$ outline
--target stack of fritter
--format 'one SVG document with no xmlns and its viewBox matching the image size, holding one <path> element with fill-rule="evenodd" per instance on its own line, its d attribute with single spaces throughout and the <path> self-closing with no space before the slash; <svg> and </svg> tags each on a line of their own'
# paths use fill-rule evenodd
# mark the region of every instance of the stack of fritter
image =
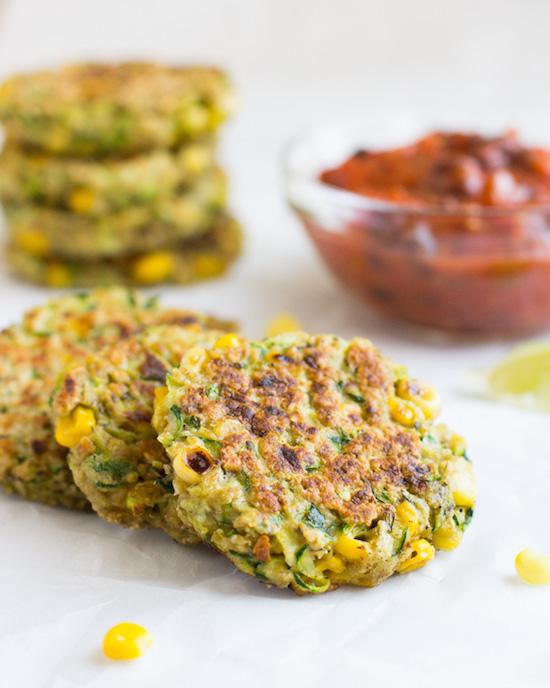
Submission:
<svg viewBox="0 0 550 688">
<path fill-rule="evenodd" d="M 8 256 L 15 272 L 28 279 L 55 287 L 120 284 L 185 283 L 222 274 L 240 251 L 241 233 L 237 222 L 226 213 L 226 178 L 216 162 L 216 131 L 231 111 L 231 89 L 225 74 L 213 68 L 171 67 L 151 64 L 127 63 L 111 65 L 80 64 L 53 71 L 15 76 L 0 86 L 0 120 L 5 127 L 6 141 L 0 160 L 0 189 L 10 237 Z"/>
<path fill-rule="evenodd" d="M 229 324 L 185 311 L 164 310 L 133 293 L 122 289 L 65 297 L 27 314 L 22 324 L 0 333 L 0 485 L 29 499 L 77 508 L 91 507 L 105 520 L 133 528 L 158 527 L 183 544 L 208 543 L 241 570 L 270 585 L 291 589 L 300 594 L 321 593 L 345 584 L 373 587 L 393 574 L 416 570 L 433 559 L 436 549 L 451 550 L 459 545 L 472 515 L 476 496 L 475 477 L 462 438 L 435 421 L 440 406 L 435 391 L 410 378 L 404 368 L 389 361 L 367 339 L 344 340 L 336 336 L 295 333 L 253 342 L 227 331 Z"/>
</svg>

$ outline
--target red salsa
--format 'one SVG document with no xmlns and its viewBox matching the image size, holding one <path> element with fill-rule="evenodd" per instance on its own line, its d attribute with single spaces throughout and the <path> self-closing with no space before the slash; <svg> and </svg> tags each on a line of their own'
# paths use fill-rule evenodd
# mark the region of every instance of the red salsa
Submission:
<svg viewBox="0 0 550 688">
<path fill-rule="evenodd" d="M 325 260 L 337 275 L 355 291 L 385 312 L 433 327 L 488 332 L 532 330 L 550 326 L 550 150 L 524 147 L 512 131 L 493 138 L 463 133 L 433 133 L 409 146 L 379 152 L 359 151 L 337 168 L 324 171 L 320 178 L 324 183 L 366 196 L 370 201 L 336 232 L 327 230 L 308 213 L 304 217 L 307 227 Z"/>
</svg>

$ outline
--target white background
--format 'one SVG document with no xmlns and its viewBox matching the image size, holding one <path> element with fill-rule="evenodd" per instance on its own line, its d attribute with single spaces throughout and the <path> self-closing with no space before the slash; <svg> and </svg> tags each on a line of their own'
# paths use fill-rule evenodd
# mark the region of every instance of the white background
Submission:
<svg viewBox="0 0 550 688">
<path fill-rule="evenodd" d="M 462 392 L 468 371 L 493 364 L 510 342 L 485 343 L 432 335 L 379 319 L 341 290 L 323 268 L 284 202 L 280 176 L 280 151 L 289 137 L 313 122 L 363 116 L 370 138 L 376 139 L 376 121 L 419 122 L 424 126 L 469 124 L 485 128 L 519 125 L 526 136 L 549 142 L 550 3 L 543 0 L 445 2 L 441 0 L 25 0 L 0 1 L 0 73 L 85 58 L 133 57 L 220 63 L 232 72 L 240 94 L 240 111 L 224 137 L 224 159 L 232 178 L 233 208 L 248 230 L 247 253 L 229 278 L 193 289 L 166 289 L 165 300 L 238 317 L 249 334 L 260 335 L 271 314 L 290 309 L 308 330 L 366 335 L 442 391 L 446 419 L 468 437 L 480 480 L 479 509 L 462 547 L 415 574 L 394 579 L 375 590 L 342 590 L 318 598 L 298 599 L 287 593 L 270 591 L 234 572 L 222 559 L 209 552 L 178 547 L 158 533 L 133 533 L 104 524 L 94 517 L 56 511 L 0 497 L 0 685 L 34 688 L 177 685 L 309 686 L 367 686 L 374 682 L 392 688 L 446 686 L 543 688 L 550 685 L 550 589 L 531 589 L 516 580 L 512 561 L 517 550 L 529 544 L 549 552 L 550 439 L 547 417 L 471 398 Z M 145 658 L 131 665 L 111 665 L 100 656 L 99 641 L 109 625 L 125 619 L 143 622 L 155 634 L 155 647 Z M 12 322 L 27 306 L 43 301 L 47 292 L 14 282 L 0 266 L 0 325 Z"/>
</svg>

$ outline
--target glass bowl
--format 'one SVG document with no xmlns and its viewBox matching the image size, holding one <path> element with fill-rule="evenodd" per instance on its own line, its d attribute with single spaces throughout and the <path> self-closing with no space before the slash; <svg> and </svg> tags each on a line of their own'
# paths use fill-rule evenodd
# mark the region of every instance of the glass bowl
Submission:
<svg viewBox="0 0 550 688">
<path fill-rule="evenodd" d="M 321 171 L 338 165 L 359 149 L 375 150 L 401 145 L 420 136 L 391 141 L 387 136 L 379 138 L 379 146 L 368 145 L 351 132 L 337 127 L 322 127 L 299 139 L 287 148 L 284 164 L 285 184 L 288 199 L 324 261 L 340 281 L 363 300 L 384 314 L 438 329 L 497 334 L 533 332 L 550 326 L 550 207 L 532 206 L 508 208 L 480 207 L 456 211 L 429 206 L 417 207 L 386 202 L 333 187 L 318 180 Z"/>
</svg>

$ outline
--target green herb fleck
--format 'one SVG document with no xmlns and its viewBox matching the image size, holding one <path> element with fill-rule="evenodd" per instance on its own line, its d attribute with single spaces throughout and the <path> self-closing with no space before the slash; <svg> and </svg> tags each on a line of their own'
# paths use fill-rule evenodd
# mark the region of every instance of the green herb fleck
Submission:
<svg viewBox="0 0 550 688">
<path fill-rule="evenodd" d="M 158 294 L 150 297 L 145 301 L 144 306 L 145 309 L 152 309 L 158 306 L 159 298 Z"/>
<path fill-rule="evenodd" d="M 174 494 L 174 489 L 172 479 L 167 476 L 162 478 L 155 480 L 155 484 L 161 487 L 169 494 Z"/>
<path fill-rule="evenodd" d="M 181 409 L 176 405 L 172 405 L 170 409 L 171 413 L 176 419 L 176 435 L 180 432 L 183 426 L 183 419 Z"/>
<path fill-rule="evenodd" d="M 346 395 L 354 401 L 359 404 L 365 403 L 365 399 L 362 395 L 353 393 L 354 392 L 346 392 Z"/>
<path fill-rule="evenodd" d="M 394 553 L 395 556 L 399 554 L 402 550 L 406 542 L 408 535 L 408 528 L 405 528 L 402 534 L 402 537 L 395 550 Z"/>
<path fill-rule="evenodd" d="M 264 346 L 260 344 L 255 342 L 251 342 L 250 347 L 258 350 L 258 352 L 262 358 L 265 357 L 265 356 L 267 352 L 267 348 Z"/>
<path fill-rule="evenodd" d="M 245 492 L 249 492 L 251 485 L 251 481 L 249 476 L 245 471 L 241 471 L 238 475 L 239 482 L 240 482 Z"/>
<path fill-rule="evenodd" d="M 341 451 L 352 441 L 352 437 L 342 429 L 340 427 L 338 430 L 338 434 L 330 437 L 330 441 Z"/>
<path fill-rule="evenodd" d="M 219 441 L 201 437 L 200 438 L 215 458 L 219 458 L 221 453 L 222 443 Z"/>
<path fill-rule="evenodd" d="M 216 383 L 215 384 L 209 385 L 206 390 L 206 395 L 209 399 L 214 400 L 218 399 L 220 395 L 220 385 Z"/>
<path fill-rule="evenodd" d="M 430 476 L 427 480 L 427 482 L 438 482 L 442 480 L 442 479 L 440 475 L 432 475 L 434 476 Z"/>
<path fill-rule="evenodd" d="M 317 528 L 322 530 L 326 529 L 327 524 L 326 520 L 324 516 L 321 512 L 315 505 L 311 505 L 311 506 L 304 516 L 304 522 L 313 528 Z"/>
<path fill-rule="evenodd" d="M 222 506 L 222 516 L 220 520 L 220 525 L 226 537 L 231 537 L 237 533 L 233 526 L 232 513 L 232 504 Z"/>
<path fill-rule="evenodd" d="M 256 568 L 259 563 L 254 557 L 248 554 L 241 553 L 230 549 L 229 553 L 236 561 L 234 562 L 237 567 L 249 574 L 256 575 Z"/>
<path fill-rule="evenodd" d="M 330 580 L 324 578 L 318 579 L 314 579 L 304 576 L 294 570 L 293 575 L 295 581 L 299 587 L 313 593 L 321 593 L 326 591 L 330 585 Z"/>
<path fill-rule="evenodd" d="M 375 496 L 376 500 L 382 503 L 386 503 L 391 504 L 392 502 L 391 498 L 388 493 L 386 489 L 382 489 L 384 490 L 378 491 L 373 490 L 374 498 Z"/>
<path fill-rule="evenodd" d="M 304 554 L 308 549 L 308 545 L 304 544 L 303 546 L 298 549 L 295 555 L 295 562 L 297 565 Z"/>
<path fill-rule="evenodd" d="M 201 422 L 198 416 L 192 415 L 190 416 L 186 416 L 184 420 L 184 425 L 189 428 L 196 430 L 200 429 L 201 423 Z"/>
<path fill-rule="evenodd" d="M 358 392 L 356 391 L 357 387 L 355 385 L 351 385 L 352 389 L 346 389 L 346 384 L 342 381 L 338 381 L 335 383 L 338 390 L 343 394 L 357 403 L 361 404 L 365 402 L 365 398 Z"/>
<path fill-rule="evenodd" d="M 170 410 L 176 419 L 177 423 L 176 434 L 180 432 L 184 427 L 190 429 L 196 430 L 200 429 L 201 424 L 200 419 L 196 416 L 192 415 L 188 416 L 182 413 L 181 409 L 177 405 L 173 405 Z"/>
<path fill-rule="evenodd" d="M 119 482 L 133 469 L 131 464 L 127 461 L 119 459 L 103 460 L 99 460 L 98 458 L 94 457 L 91 462 L 92 469 L 99 473 L 107 473 L 113 481 Z"/>
<path fill-rule="evenodd" d="M 105 483 L 101 481 L 97 481 L 96 480 L 95 485 L 98 489 L 116 489 L 123 486 L 123 483 L 120 482 L 116 483 Z"/>
</svg>

